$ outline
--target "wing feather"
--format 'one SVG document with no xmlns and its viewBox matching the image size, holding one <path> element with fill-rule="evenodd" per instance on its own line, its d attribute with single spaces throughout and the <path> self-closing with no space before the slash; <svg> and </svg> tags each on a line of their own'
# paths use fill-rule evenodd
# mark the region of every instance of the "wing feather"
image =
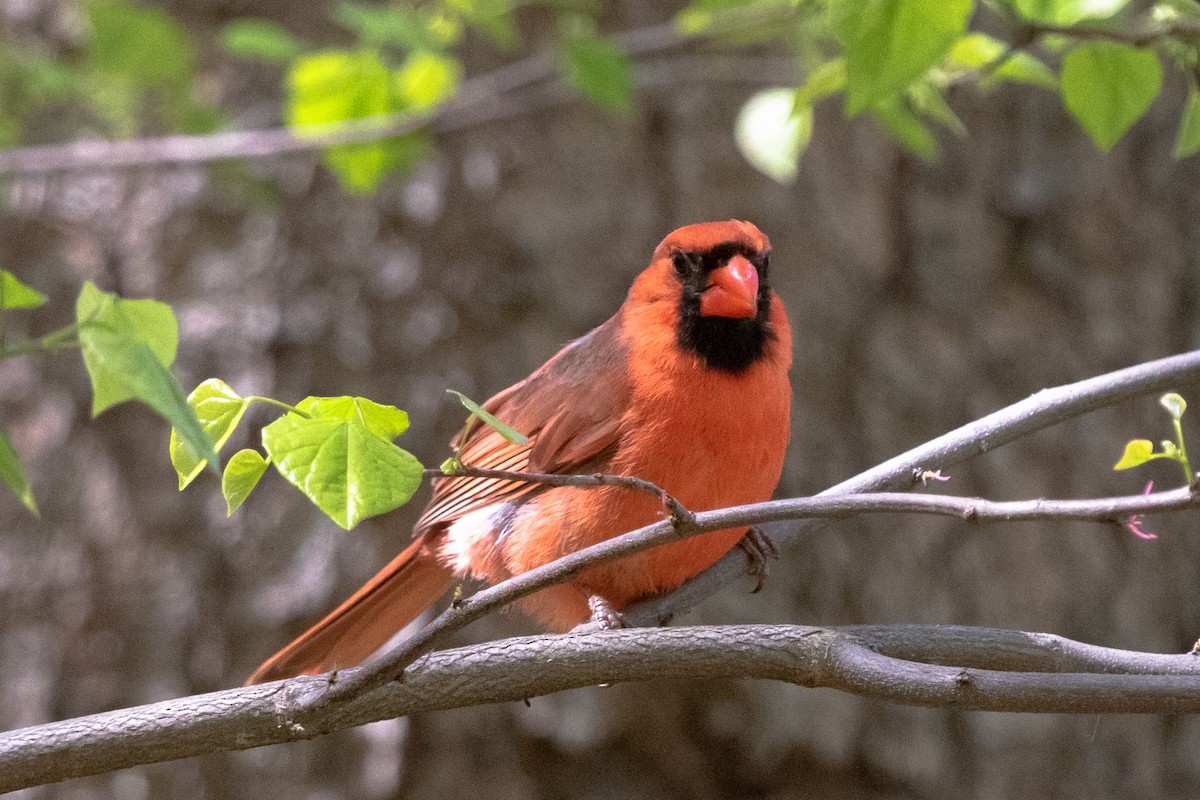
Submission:
<svg viewBox="0 0 1200 800">
<path fill-rule="evenodd" d="M 491 427 L 475 421 L 458 456 L 465 465 L 489 469 L 569 474 L 587 463 L 589 472 L 603 468 L 606 453 L 616 446 L 630 395 L 625 346 L 620 337 L 620 311 L 615 317 L 572 343 L 526 379 L 496 394 L 483 407 L 529 437 L 528 445 L 510 444 Z M 434 495 L 414 528 L 417 534 L 449 523 L 479 509 L 502 502 L 525 498 L 545 490 L 546 486 L 511 480 L 460 477 L 434 480 Z"/>
</svg>

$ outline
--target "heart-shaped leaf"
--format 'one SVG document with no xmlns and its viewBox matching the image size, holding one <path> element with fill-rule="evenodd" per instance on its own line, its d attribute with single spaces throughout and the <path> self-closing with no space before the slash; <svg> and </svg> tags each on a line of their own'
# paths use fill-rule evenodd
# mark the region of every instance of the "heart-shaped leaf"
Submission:
<svg viewBox="0 0 1200 800">
<path fill-rule="evenodd" d="M 0 309 L 20 309 L 35 308 L 44 304 L 47 298 L 44 294 L 23 283 L 6 270 L 0 270 Z"/>
<path fill-rule="evenodd" d="M 1157 457 L 1153 452 L 1153 444 L 1150 440 L 1137 439 L 1129 441 L 1121 458 L 1114 466 L 1113 470 L 1123 470 L 1138 466 Z"/>
<path fill-rule="evenodd" d="M 296 407 L 311 416 L 289 413 L 264 428 L 262 434 L 264 448 L 279 472 L 340 526 L 348 530 L 365 518 L 390 511 L 407 502 L 420 484 L 423 468 L 417 459 L 391 442 L 391 438 L 407 426 L 407 415 L 393 407 L 376 404 L 363 398 L 308 398 Z"/>
<path fill-rule="evenodd" d="M 1104 150 L 1110 150 L 1137 120 L 1144 114 L 1161 89 L 1162 71 L 1157 54 L 1151 50 L 1140 50 L 1120 43 L 1097 41 L 1078 46 L 1065 56 L 1061 76 L 1062 93 L 1065 104 L 1097 145 Z"/>
<path fill-rule="evenodd" d="M 187 399 L 188 405 L 193 409 L 214 449 L 218 451 L 223 447 L 244 415 L 249 403 L 221 380 L 213 378 L 205 381 L 195 388 Z M 200 473 L 207 462 L 196 455 L 194 451 L 180 436 L 178 431 L 172 428 L 169 447 L 170 457 L 179 479 L 179 490 L 185 489 Z"/>
<path fill-rule="evenodd" d="M 227 504 L 227 512 L 230 516 L 241 506 L 258 483 L 270 462 L 254 449 L 241 449 L 229 459 L 222 476 L 221 485 L 222 492 Z"/>
<path fill-rule="evenodd" d="M 169 368 L 174 359 L 178 340 L 177 322 L 169 306 L 153 300 L 123 300 L 86 282 L 77 301 L 76 313 L 82 356 L 93 386 L 93 417 L 117 403 L 132 399 L 143 401 L 165 418 L 194 451 L 215 466 L 218 462 L 214 448 Z"/>
</svg>

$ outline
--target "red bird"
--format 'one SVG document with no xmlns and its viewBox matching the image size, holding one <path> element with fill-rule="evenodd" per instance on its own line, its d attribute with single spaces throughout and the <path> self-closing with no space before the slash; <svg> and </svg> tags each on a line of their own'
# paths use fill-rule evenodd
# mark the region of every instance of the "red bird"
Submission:
<svg viewBox="0 0 1200 800">
<path fill-rule="evenodd" d="M 640 477 L 661 486 L 693 511 L 706 510 L 767 500 L 779 480 L 789 433 L 791 333 L 784 306 L 768 282 L 769 239 L 750 222 L 730 221 L 688 225 L 666 236 L 614 317 L 565 347 L 529 377 L 492 397 L 484 407 L 530 437 L 527 446 L 511 445 L 490 427 L 476 423 L 459 452 L 463 464 L 500 470 L 563 473 L 607 473 Z M 348 600 L 253 672 L 249 684 L 352 666 L 362 661 L 446 592 L 458 575 L 495 583 L 662 518 L 662 504 L 649 495 L 617 487 L 591 488 L 553 487 L 506 480 L 459 477 L 435 480 L 433 497 L 414 528 L 415 541 Z M 735 528 L 692 537 L 588 569 L 572 581 L 530 595 L 521 604 L 549 628 L 564 630 L 590 618 L 593 597 L 618 611 L 642 599 L 671 591 L 712 564 L 739 542 L 747 528 Z"/>
</svg>

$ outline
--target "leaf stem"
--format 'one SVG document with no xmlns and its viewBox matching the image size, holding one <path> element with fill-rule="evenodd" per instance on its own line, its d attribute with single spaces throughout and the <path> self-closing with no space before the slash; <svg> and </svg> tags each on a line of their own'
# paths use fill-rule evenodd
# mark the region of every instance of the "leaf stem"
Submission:
<svg viewBox="0 0 1200 800">
<path fill-rule="evenodd" d="M 1180 418 L 1173 417 L 1172 420 L 1176 435 L 1177 449 L 1177 459 L 1181 465 L 1185 473 L 1187 485 L 1191 486 L 1195 481 L 1195 475 L 1189 461 L 1186 451 Z"/>
<path fill-rule="evenodd" d="M 249 396 L 245 398 L 246 403 L 261 402 L 276 406 L 285 410 L 307 419 L 312 419 L 311 415 L 301 410 L 296 407 L 276 399 L 264 396 Z"/>
<path fill-rule="evenodd" d="M 0 350 L 0 361 L 20 356 L 43 351 L 52 351 L 79 347 L 79 340 L 74 336 L 78 333 L 81 323 L 75 322 L 47 334 L 39 338 L 21 343 L 10 348 L 6 347 Z"/>
</svg>

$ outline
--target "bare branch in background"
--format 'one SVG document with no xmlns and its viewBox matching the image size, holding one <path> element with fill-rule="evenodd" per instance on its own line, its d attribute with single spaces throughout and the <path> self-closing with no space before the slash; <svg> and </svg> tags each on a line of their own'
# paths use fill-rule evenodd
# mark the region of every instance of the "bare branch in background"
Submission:
<svg viewBox="0 0 1200 800">
<path fill-rule="evenodd" d="M 37 175 L 84 171 L 111 171 L 128 168 L 203 163 L 228 159 L 257 158 L 310 152 L 334 146 L 361 143 L 399 136 L 429 127 L 451 130 L 506 118 L 573 96 L 556 81 L 559 67 L 556 59 L 541 53 L 463 82 L 457 96 L 435 109 L 418 113 L 408 112 L 357 119 L 324 126 L 306 128 L 301 135 L 287 127 L 195 135 L 175 135 L 118 141 L 90 140 L 0 150 L 0 175 Z M 629 56 L 638 57 L 671 50 L 697 37 L 681 34 L 671 22 L 628 31 L 612 38 Z"/>
</svg>

